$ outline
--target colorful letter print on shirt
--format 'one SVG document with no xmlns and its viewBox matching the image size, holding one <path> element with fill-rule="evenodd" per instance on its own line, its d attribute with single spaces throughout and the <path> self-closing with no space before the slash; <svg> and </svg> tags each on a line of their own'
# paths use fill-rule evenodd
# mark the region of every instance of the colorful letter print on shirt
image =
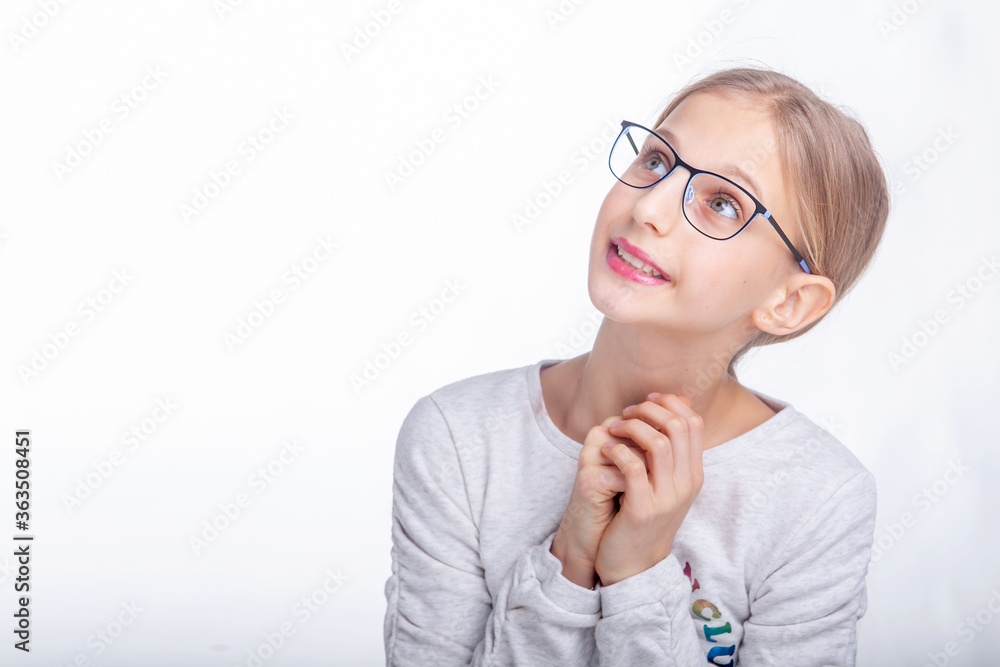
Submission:
<svg viewBox="0 0 1000 667">
<path fill-rule="evenodd" d="M 723 621 L 721 612 L 716 605 L 706 599 L 698 599 L 692 604 L 691 611 L 693 617 L 698 620 L 704 632 L 705 637 L 708 642 L 721 644 L 709 649 L 706 656 L 709 663 L 723 667 L 732 667 L 733 663 L 732 657 L 735 652 L 735 644 L 725 642 L 732 631 L 730 623 L 727 619 L 722 626 L 718 624 Z M 692 573 L 690 563 L 685 561 L 684 573 L 692 583 L 692 593 L 701 587 L 697 580 L 692 578 Z M 728 657 L 727 662 L 716 662 L 718 657 Z M 704 621 L 709 621 L 715 623 L 712 627 Z"/>
</svg>

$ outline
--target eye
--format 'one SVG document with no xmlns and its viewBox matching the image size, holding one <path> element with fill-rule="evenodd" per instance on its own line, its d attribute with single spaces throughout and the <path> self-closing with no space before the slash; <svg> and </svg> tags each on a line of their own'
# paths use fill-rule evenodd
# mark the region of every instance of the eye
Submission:
<svg viewBox="0 0 1000 667">
<path fill-rule="evenodd" d="M 660 152 L 645 147 L 637 159 L 643 168 L 654 173 L 660 178 L 664 177 L 668 174 L 667 164 Z"/>
<path fill-rule="evenodd" d="M 731 219 L 735 221 L 742 222 L 742 212 L 735 198 L 726 192 L 720 190 L 707 199 L 708 207 L 713 211 L 723 216 Z"/>
</svg>

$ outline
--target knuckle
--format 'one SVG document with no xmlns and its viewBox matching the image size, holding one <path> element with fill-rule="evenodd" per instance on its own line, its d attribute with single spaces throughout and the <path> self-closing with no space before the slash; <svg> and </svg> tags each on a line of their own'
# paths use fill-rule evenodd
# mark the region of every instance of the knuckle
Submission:
<svg viewBox="0 0 1000 667">
<path fill-rule="evenodd" d="M 659 398 L 655 401 L 647 401 L 643 403 L 641 407 L 644 416 L 650 419 L 660 419 L 662 416 L 666 408 L 658 402 Z"/>
<path fill-rule="evenodd" d="M 686 432 L 688 428 L 688 423 L 684 418 L 677 416 L 673 416 L 667 420 L 667 428 L 680 432 Z"/>
<path fill-rule="evenodd" d="M 645 476 L 645 467 L 638 459 L 631 459 L 624 465 L 625 469 L 625 474 L 631 477 Z"/>
<path fill-rule="evenodd" d="M 587 473 L 580 476 L 578 484 L 578 488 L 580 492 L 584 497 L 588 497 L 594 493 L 600 486 L 600 479 L 591 473 Z"/>
<path fill-rule="evenodd" d="M 616 484 L 617 478 L 616 474 L 609 468 L 605 468 L 601 473 L 601 477 L 602 485 L 606 487 L 611 487 Z"/>
<path fill-rule="evenodd" d="M 637 523 L 641 524 L 651 522 L 655 517 L 651 509 L 643 504 L 639 504 L 634 511 L 634 515 Z"/>
<path fill-rule="evenodd" d="M 586 470 L 600 463 L 599 450 L 599 445 L 594 445 L 593 443 L 585 444 L 579 455 L 577 469 L 578 467 L 578 474 L 582 474 Z"/>
<path fill-rule="evenodd" d="M 677 484 L 678 491 L 685 497 L 692 497 L 698 494 L 702 488 L 703 480 L 700 475 L 693 473 L 689 476 L 687 476 Z"/>
<path fill-rule="evenodd" d="M 607 426 L 602 424 L 592 427 L 585 438 L 584 447 L 598 447 L 606 441 L 613 438 Z"/>
<path fill-rule="evenodd" d="M 704 422 L 703 418 L 699 415 L 694 415 L 688 418 L 688 422 L 692 430 L 697 431 L 702 431 L 704 426 Z"/>
</svg>

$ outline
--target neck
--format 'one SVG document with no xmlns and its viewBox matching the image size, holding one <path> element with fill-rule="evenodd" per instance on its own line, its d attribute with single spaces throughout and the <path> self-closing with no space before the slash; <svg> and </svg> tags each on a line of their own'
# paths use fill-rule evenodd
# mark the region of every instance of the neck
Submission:
<svg viewBox="0 0 1000 667">
<path fill-rule="evenodd" d="M 692 403 L 692 409 L 704 419 L 705 448 L 726 440 L 727 418 L 741 398 L 745 401 L 746 390 L 725 370 L 736 349 L 733 343 L 699 334 L 697 338 L 621 323 L 605 318 L 600 328 L 592 350 L 569 361 L 571 375 L 575 381 L 571 383 L 562 421 L 572 433 L 584 433 L 611 415 L 619 415 L 626 406 L 640 404 L 650 392 L 688 396 Z"/>
</svg>

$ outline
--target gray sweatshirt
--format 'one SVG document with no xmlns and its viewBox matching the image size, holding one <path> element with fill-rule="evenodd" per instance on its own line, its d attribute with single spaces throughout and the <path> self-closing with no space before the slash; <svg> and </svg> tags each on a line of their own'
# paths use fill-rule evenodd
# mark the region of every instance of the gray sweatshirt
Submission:
<svg viewBox="0 0 1000 667">
<path fill-rule="evenodd" d="M 560 360 L 544 359 L 531 365 L 483 374 L 448 384 L 417 400 L 402 423 L 394 451 L 391 574 L 385 586 L 384 642 L 388 665 L 662 666 L 733 665 L 854 666 L 856 651 L 856 625 L 867 609 L 866 580 L 876 514 L 876 489 L 873 476 L 840 441 L 787 403 L 753 392 L 778 412 L 764 423 L 703 453 L 704 484 L 675 537 L 672 553 L 653 567 L 609 586 L 586 589 L 566 580 L 550 547 L 570 497 L 582 445 L 559 431 L 543 407 L 539 370 Z"/>
</svg>

